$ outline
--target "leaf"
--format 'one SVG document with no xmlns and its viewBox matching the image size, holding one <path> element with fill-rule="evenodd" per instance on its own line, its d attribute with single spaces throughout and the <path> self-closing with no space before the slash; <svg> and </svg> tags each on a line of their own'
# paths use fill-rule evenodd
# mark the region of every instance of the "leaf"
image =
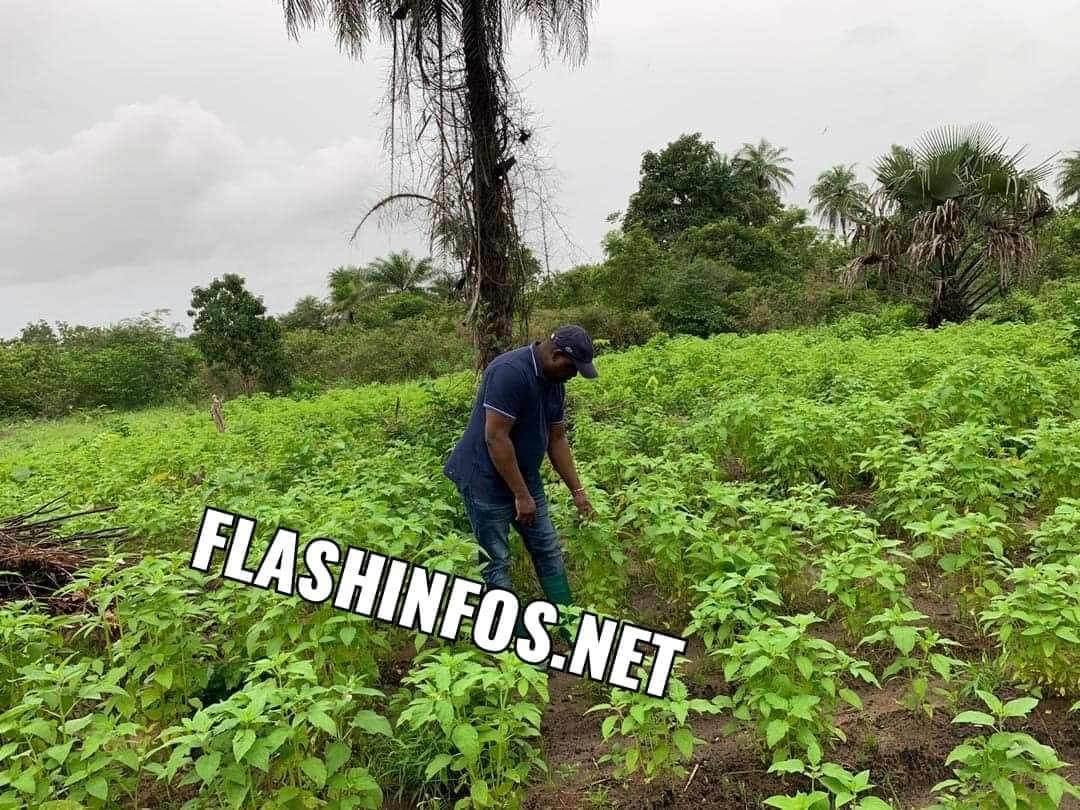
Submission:
<svg viewBox="0 0 1080 810">
<path fill-rule="evenodd" d="M 355 637 L 357 632 L 355 627 L 347 626 L 340 629 L 339 636 L 343 644 L 347 646 L 351 644 Z"/>
<path fill-rule="evenodd" d="M 1015 810 L 1017 806 L 1015 789 L 1010 780 L 1004 777 L 1000 777 L 992 781 L 993 786 L 996 792 L 1010 810 Z"/>
<path fill-rule="evenodd" d="M 62 765 L 67 759 L 74 741 L 69 739 L 67 743 L 54 745 L 44 751 L 45 755 L 54 759 L 57 763 Z"/>
<path fill-rule="evenodd" d="M 478 759 L 480 750 L 479 745 L 479 736 L 475 728 L 471 725 L 467 723 L 462 723 L 454 728 L 452 735 L 452 739 L 454 743 L 469 762 L 474 762 Z"/>
<path fill-rule="evenodd" d="M 99 776 L 88 781 L 85 787 L 88 793 L 98 799 L 105 801 L 108 797 L 109 790 L 107 781 L 103 777 Z"/>
<path fill-rule="evenodd" d="M 209 784 L 216 775 L 220 766 L 222 756 L 220 752 L 215 751 L 207 754 L 203 754 L 195 763 L 195 770 L 197 775 L 202 779 L 205 784 Z"/>
<path fill-rule="evenodd" d="M 964 723 L 985 726 L 993 726 L 995 722 L 994 718 L 984 712 L 974 711 L 965 711 L 955 717 L 952 721 L 955 725 Z"/>
<path fill-rule="evenodd" d="M 688 759 L 692 756 L 694 747 L 694 738 L 692 732 L 686 728 L 678 728 L 672 735 L 672 741 L 684 757 Z"/>
<path fill-rule="evenodd" d="M 907 655 L 911 652 L 915 645 L 917 638 L 917 632 L 916 628 L 904 626 L 895 626 L 888 629 L 900 653 Z"/>
<path fill-rule="evenodd" d="M 1038 705 L 1038 699 L 1030 697 L 1025 697 L 1008 701 L 1004 706 L 1002 712 L 1005 717 L 1020 717 L 1024 716 Z"/>
<path fill-rule="evenodd" d="M 800 759 L 789 759 L 774 763 L 768 769 L 768 773 L 802 773 L 805 769 L 805 765 Z"/>
<path fill-rule="evenodd" d="M 766 728 L 766 741 L 769 748 L 774 747 L 789 731 L 790 727 L 786 720 L 779 719 L 771 721 Z"/>
<path fill-rule="evenodd" d="M 28 794 L 33 794 L 36 790 L 36 782 L 33 770 L 26 770 L 20 774 L 18 778 L 12 781 L 11 785 L 21 792 Z"/>
<path fill-rule="evenodd" d="M 863 709 L 863 703 L 857 694 L 849 688 L 841 688 L 838 692 L 840 698 L 855 708 L 860 710 Z"/>
<path fill-rule="evenodd" d="M 313 708 L 308 711 L 307 716 L 312 725 L 329 734 L 335 736 L 337 735 L 337 728 L 335 723 L 332 718 L 319 708 Z"/>
<path fill-rule="evenodd" d="M 254 731 L 250 729 L 244 729 L 233 737 L 232 741 L 234 758 L 238 762 L 242 762 L 244 757 L 256 740 L 256 735 Z"/>
<path fill-rule="evenodd" d="M 448 766 L 453 760 L 452 756 L 445 754 L 440 754 L 433 758 L 428 764 L 425 770 L 425 779 L 430 780 L 436 774 L 440 772 Z"/>
<path fill-rule="evenodd" d="M 477 805 L 482 807 L 490 805 L 491 800 L 488 786 L 486 781 L 482 779 L 478 779 L 471 784 L 470 792 L 470 796 Z"/>
<path fill-rule="evenodd" d="M 328 774 L 331 775 L 338 771 L 344 763 L 348 761 L 352 754 L 352 749 L 348 743 L 337 741 L 326 747 L 325 758 L 325 762 Z"/>
<path fill-rule="evenodd" d="M 156 671 L 153 676 L 153 680 L 162 686 L 166 690 L 171 689 L 174 679 L 172 667 L 168 668 L 162 669 Z"/>
<path fill-rule="evenodd" d="M 367 733 L 377 734 L 389 737 L 393 737 L 393 732 L 389 722 L 385 717 L 371 710 L 361 710 L 356 713 L 352 722 L 351 726 L 355 728 L 360 728 Z"/>
<path fill-rule="evenodd" d="M 812 662 L 805 656 L 796 656 L 795 662 L 798 669 L 803 678 L 807 680 L 812 680 L 814 672 L 814 668 Z"/>
<path fill-rule="evenodd" d="M 327 776 L 327 770 L 323 761 L 315 757 L 309 757 L 300 762 L 300 769 L 317 787 L 322 788 L 326 782 Z"/>
<path fill-rule="evenodd" d="M 610 737 L 614 729 L 616 723 L 618 719 L 618 715 L 609 715 L 603 722 L 601 727 L 602 737 L 605 741 Z"/>
</svg>

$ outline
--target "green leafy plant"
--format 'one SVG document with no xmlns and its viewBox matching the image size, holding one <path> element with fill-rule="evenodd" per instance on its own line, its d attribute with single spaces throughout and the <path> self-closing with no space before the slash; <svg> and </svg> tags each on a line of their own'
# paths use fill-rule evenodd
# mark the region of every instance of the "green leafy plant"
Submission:
<svg viewBox="0 0 1080 810">
<path fill-rule="evenodd" d="M 778 573 L 770 563 L 754 563 L 744 571 L 721 572 L 694 586 L 694 590 L 701 596 L 691 612 L 691 621 L 684 631 L 684 635 L 700 634 L 707 651 L 727 645 L 733 637 L 757 625 L 772 613 L 770 607 L 782 607 L 783 603 L 777 591 Z"/>
<path fill-rule="evenodd" d="M 106 671 L 101 659 L 76 661 L 75 653 L 60 663 L 40 662 L 22 667 L 18 674 L 24 690 L 21 700 L 8 708 L 0 716 L 0 806 L 39 806 L 47 799 L 65 798 L 92 807 L 114 807 L 123 797 L 135 798 L 145 754 L 138 741 L 139 725 L 124 718 L 122 710 L 129 711 L 134 705 L 127 693 L 119 686 L 126 672 L 121 668 Z"/>
<path fill-rule="evenodd" d="M 859 709 L 863 706 L 856 693 L 844 684 L 848 678 L 879 685 L 868 663 L 854 659 L 825 640 L 811 636 L 807 630 L 821 619 L 811 613 L 770 619 L 751 630 L 729 647 L 714 651 L 724 662 L 724 677 L 736 687 L 733 697 L 717 697 L 718 706 L 730 707 L 735 719 L 754 723 L 769 759 L 774 762 L 788 759 L 797 753 L 803 753 L 812 761 L 820 761 L 823 745 L 834 739 L 846 740 L 846 734 L 834 724 L 840 701 Z"/>
<path fill-rule="evenodd" d="M 889 810 L 893 805 L 877 797 L 870 795 L 861 795 L 875 788 L 870 783 L 870 772 L 866 769 L 854 775 L 836 763 L 805 763 L 797 758 L 774 763 L 769 769 L 770 773 L 801 774 L 811 779 L 811 793 L 800 792 L 789 796 L 773 796 L 764 800 L 764 805 L 782 810 L 839 810 L 845 806 L 855 810 Z M 819 785 L 826 790 L 817 789 Z"/>
<path fill-rule="evenodd" d="M 179 777 L 179 785 L 196 785 L 205 807 L 258 807 L 268 800 L 283 808 L 290 802 L 327 801 L 334 808 L 379 807 L 382 801 L 382 790 L 367 768 L 354 761 L 354 753 L 368 735 L 391 736 L 388 720 L 373 711 L 357 706 L 382 694 L 353 676 L 345 676 L 332 686 L 321 686 L 312 663 L 286 652 L 256 662 L 244 686 L 224 700 L 201 709 L 163 732 L 161 750 L 169 753 L 164 762 L 154 762 L 146 768 L 167 783 Z"/>
<path fill-rule="evenodd" d="M 931 690 L 931 679 L 934 674 L 948 685 L 966 665 L 961 661 L 946 654 L 943 650 L 959 647 L 958 643 L 921 624 L 927 617 L 919 611 L 900 605 L 896 605 L 869 619 L 866 625 L 873 631 L 859 642 L 859 646 L 890 643 L 899 654 L 884 670 L 881 677 L 883 683 L 901 675 L 911 680 L 909 689 L 898 701 L 911 711 L 921 711 L 932 719 L 935 705 L 928 697 L 931 693 L 952 703 L 954 693 L 947 688 L 936 686 Z"/>
<path fill-rule="evenodd" d="M 976 725 L 988 729 L 989 734 L 969 738 L 952 750 L 946 762 L 954 767 L 955 778 L 941 781 L 932 790 L 942 796 L 930 810 L 1036 810 L 1059 807 L 1064 796 L 1080 799 L 1080 790 L 1057 772 L 1068 765 L 1057 758 L 1054 749 L 1037 741 L 1027 733 L 1006 731 L 1007 720 L 1025 718 L 1039 703 L 1034 697 L 1019 698 L 1003 703 L 991 693 L 980 690 L 979 696 L 989 712 L 965 711 L 955 717 L 952 723 Z"/>
<path fill-rule="evenodd" d="M 663 775 L 685 776 L 686 771 L 681 763 L 691 759 L 695 746 L 705 742 L 695 736 L 689 722 L 690 713 L 710 714 L 721 711 L 713 702 L 689 697 L 685 684 L 675 676 L 671 677 L 665 697 L 658 698 L 622 689 L 612 689 L 608 702 L 592 706 L 586 712 L 608 712 L 601 725 L 601 733 L 604 741 L 612 744 L 612 750 L 600 758 L 600 763 L 613 762 L 617 779 L 640 771 L 647 783 Z M 648 678 L 648 672 L 639 669 L 638 676 Z"/>
<path fill-rule="evenodd" d="M 524 788 L 533 772 L 547 772 L 547 765 L 533 741 L 540 733 L 541 705 L 548 701 L 547 675 L 509 653 L 489 659 L 477 650 L 433 651 L 426 653 L 418 665 L 401 683 L 411 689 L 396 696 L 393 705 L 400 710 L 396 723 L 399 732 L 395 754 L 400 782 L 421 787 L 426 791 L 455 798 L 454 808 L 517 807 L 521 802 Z"/>
<path fill-rule="evenodd" d="M 992 599 L 988 608 L 980 613 L 979 618 L 998 640 L 1006 666 L 1018 679 L 1051 687 L 1066 693 L 1074 693 L 1080 682 L 1080 569 L 1075 565 L 1044 564 L 1017 568 L 1006 578 L 1012 589 Z"/>
<path fill-rule="evenodd" d="M 835 613 L 838 604 L 843 611 L 844 623 L 850 634 L 855 637 L 864 629 L 869 618 L 895 604 L 906 606 L 911 603 L 904 591 L 906 577 L 901 561 L 910 557 L 899 549 L 900 541 L 876 538 L 872 541 L 853 541 L 845 549 L 827 552 L 816 561 L 821 573 L 816 588 L 837 601 L 829 604 L 825 614 L 828 619 Z"/>
</svg>

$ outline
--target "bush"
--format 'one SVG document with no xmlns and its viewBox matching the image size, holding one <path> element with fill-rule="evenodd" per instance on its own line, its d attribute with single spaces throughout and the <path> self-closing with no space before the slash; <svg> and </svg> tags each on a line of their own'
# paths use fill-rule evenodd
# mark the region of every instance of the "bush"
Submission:
<svg viewBox="0 0 1080 810">
<path fill-rule="evenodd" d="M 116 409 L 129 409 L 161 404 L 192 396 L 201 357 L 195 346 L 175 335 L 175 329 L 164 325 L 156 316 L 122 322 L 108 327 L 61 327 L 59 341 L 18 340 L 0 344 L 0 413 L 7 415 L 60 415 L 74 409 L 104 406 Z"/>
<path fill-rule="evenodd" d="M 975 317 L 981 320 L 988 320 L 994 323 L 1005 323 L 1009 322 L 1032 323 L 1045 317 L 1045 310 L 1043 305 L 1035 296 L 1024 290 L 1017 289 L 1010 292 L 1007 296 L 993 301 L 980 309 Z"/>
<path fill-rule="evenodd" d="M 354 383 L 385 382 L 437 375 L 468 368 L 473 361 L 473 349 L 467 328 L 460 325 L 459 309 L 452 307 L 434 308 L 429 315 L 403 319 L 375 329 L 347 328 L 325 332 L 301 330 L 285 334 L 285 356 L 291 372 L 302 377 Z"/>
<path fill-rule="evenodd" d="M 659 326 L 647 311 L 626 311 L 596 304 L 573 308 L 567 308 L 556 311 L 544 310 L 531 315 L 528 339 L 540 339 L 548 336 L 555 327 L 570 323 L 581 325 L 595 340 L 605 340 L 612 349 L 620 349 L 645 343 L 659 331 Z"/>
<path fill-rule="evenodd" d="M 698 259 L 689 264 L 674 268 L 664 280 L 653 314 L 662 328 L 671 334 L 684 334 L 705 337 L 716 333 L 738 331 L 740 313 L 733 294 L 747 287 L 749 277 L 727 264 L 707 259 Z"/>
</svg>

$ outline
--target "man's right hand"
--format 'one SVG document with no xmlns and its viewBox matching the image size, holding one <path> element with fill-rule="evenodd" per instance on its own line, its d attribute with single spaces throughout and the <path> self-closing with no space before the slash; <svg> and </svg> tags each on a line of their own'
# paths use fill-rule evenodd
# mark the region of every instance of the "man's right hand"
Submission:
<svg viewBox="0 0 1080 810">
<path fill-rule="evenodd" d="M 515 496 L 515 520 L 526 526 L 531 526 L 534 522 L 537 510 L 536 502 L 528 492 L 524 494 Z"/>
</svg>

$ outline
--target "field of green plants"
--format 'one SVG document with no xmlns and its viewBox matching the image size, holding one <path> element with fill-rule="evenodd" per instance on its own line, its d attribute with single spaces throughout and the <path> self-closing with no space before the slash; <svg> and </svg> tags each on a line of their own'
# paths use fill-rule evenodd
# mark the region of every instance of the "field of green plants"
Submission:
<svg viewBox="0 0 1080 810">
<path fill-rule="evenodd" d="M 762 807 L 815 810 L 845 807 L 1052 808 L 1080 803 L 1080 544 L 1080 360 L 1065 324 L 1045 320 L 1032 325 L 980 323 L 867 337 L 853 325 L 751 337 L 666 338 L 598 359 L 601 379 L 567 386 L 571 443 L 598 517 L 579 524 L 564 487 L 549 486 L 579 606 L 692 636 L 689 652 L 665 698 L 656 699 L 538 670 L 509 655 L 491 657 L 466 644 L 449 645 L 344 612 L 207 577 L 188 568 L 196 530 L 206 504 L 257 518 L 263 542 L 279 524 L 478 579 L 475 547 L 456 493 L 439 471 L 471 408 L 475 378 L 463 374 L 416 384 L 337 390 L 309 398 L 250 397 L 226 403 L 227 432 L 217 433 L 207 411 L 148 412 L 0 437 L 0 516 L 24 513 L 62 494 L 68 511 L 115 503 L 117 511 L 74 522 L 75 529 L 126 524 L 135 538 L 95 552 L 55 600 L 0 602 L 0 807 L 352 808 L 357 807 Z M 536 594 L 531 567 L 518 544 L 513 575 L 522 593 Z"/>
</svg>

